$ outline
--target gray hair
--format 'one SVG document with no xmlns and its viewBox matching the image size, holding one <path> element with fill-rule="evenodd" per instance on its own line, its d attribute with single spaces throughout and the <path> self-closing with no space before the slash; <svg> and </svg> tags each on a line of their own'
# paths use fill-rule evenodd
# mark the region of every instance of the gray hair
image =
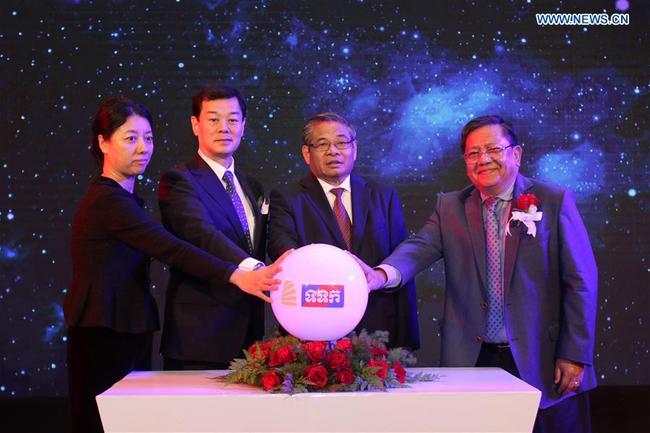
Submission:
<svg viewBox="0 0 650 433">
<path fill-rule="evenodd" d="M 345 118 L 334 112 L 323 112 L 315 115 L 308 119 L 303 128 L 302 135 L 302 144 L 307 145 L 311 144 L 314 125 L 324 122 L 336 122 L 345 125 L 349 129 L 351 136 L 350 138 L 354 140 L 356 137 L 356 132 L 350 123 Z"/>
</svg>

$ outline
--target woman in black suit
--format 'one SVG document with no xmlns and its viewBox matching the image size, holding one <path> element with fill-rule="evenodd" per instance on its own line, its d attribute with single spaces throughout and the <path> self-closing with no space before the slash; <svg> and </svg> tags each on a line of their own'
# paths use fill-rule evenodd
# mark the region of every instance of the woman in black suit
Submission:
<svg viewBox="0 0 650 433">
<path fill-rule="evenodd" d="M 133 370 L 147 370 L 151 368 L 151 347 L 153 332 L 159 329 L 158 309 L 149 289 L 148 269 L 150 256 L 202 279 L 221 284 L 227 280 L 251 295 L 265 297 L 263 291 L 276 289 L 279 281 L 273 278 L 279 270 L 280 260 L 268 267 L 250 272 L 239 271 L 236 265 L 225 262 L 175 237 L 147 215 L 138 196 L 133 193 L 135 178 L 144 172 L 153 152 L 153 139 L 150 113 L 145 107 L 124 97 L 108 99 L 101 104 L 93 125 L 93 142 L 91 151 L 102 167 L 102 174 L 92 179 L 75 215 L 72 230 L 71 248 L 74 280 L 64 302 L 65 319 L 68 326 L 68 373 L 72 431 L 86 433 L 103 431 L 94 397 L 103 392 Z"/>
</svg>

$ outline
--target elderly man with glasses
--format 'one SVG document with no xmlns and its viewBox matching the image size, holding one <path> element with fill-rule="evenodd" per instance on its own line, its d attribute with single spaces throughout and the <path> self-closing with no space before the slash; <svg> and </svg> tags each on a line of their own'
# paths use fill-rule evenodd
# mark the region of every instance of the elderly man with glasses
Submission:
<svg viewBox="0 0 650 433">
<path fill-rule="evenodd" d="M 272 192 L 270 202 L 268 253 L 273 260 L 287 250 L 315 243 L 323 243 L 333 245 L 351 252 L 372 266 L 377 265 L 406 237 L 406 229 L 400 203 L 395 190 L 352 173 L 357 154 L 357 144 L 355 131 L 345 118 L 335 113 L 321 113 L 308 120 L 303 129 L 302 154 L 311 171 L 308 175 L 296 182 Z M 394 347 L 400 346 L 415 349 L 419 348 L 419 332 L 417 314 L 415 286 L 411 279 L 406 279 L 401 283 L 388 290 L 378 290 L 370 293 L 366 312 L 357 328 L 370 331 L 381 330 L 388 331 L 390 336 L 389 346 Z"/>
<path fill-rule="evenodd" d="M 371 289 L 397 287 L 403 279 L 408 280 L 440 259 L 444 259 L 446 285 L 441 357 L 442 367 L 500 367 L 542 391 L 542 397 L 533 432 L 565 432 L 586 433 L 591 431 L 587 391 L 597 386 L 593 365 L 595 323 L 597 304 L 597 269 L 587 232 L 569 190 L 519 175 L 522 151 L 512 126 L 501 117 L 492 115 L 479 117 L 466 124 L 461 133 L 461 143 L 468 177 L 472 185 L 462 190 L 440 195 L 433 213 L 419 232 L 401 245 L 375 269 L 365 268 Z"/>
</svg>

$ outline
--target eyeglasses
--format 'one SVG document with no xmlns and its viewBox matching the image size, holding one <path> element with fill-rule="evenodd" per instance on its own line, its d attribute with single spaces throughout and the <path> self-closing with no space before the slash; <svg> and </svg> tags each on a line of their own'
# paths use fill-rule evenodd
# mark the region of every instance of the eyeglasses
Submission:
<svg viewBox="0 0 650 433">
<path fill-rule="evenodd" d="M 308 146 L 312 148 L 318 152 L 324 152 L 328 149 L 333 145 L 340 150 L 347 150 L 352 148 L 356 138 L 352 138 L 348 141 L 342 141 L 344 140 L 333 142 L 323 141 L 323 142 L 308 144 Z"/>
<path fill-rule="evenodd" d="M 497 146 L 489 148 L 484 151 L 475 150 L 470 152 L 465 153 L 464 156 L 465 160 L 469 162 L 474 162 L 478 161 L 483 154 L 487 154 L 490 158 L 490 159 L 494 160 L 502 158 L 504 151 L 508 148 L 515 146 L 511 144 L 505 147 L 501 147 Z"/>
</svg>

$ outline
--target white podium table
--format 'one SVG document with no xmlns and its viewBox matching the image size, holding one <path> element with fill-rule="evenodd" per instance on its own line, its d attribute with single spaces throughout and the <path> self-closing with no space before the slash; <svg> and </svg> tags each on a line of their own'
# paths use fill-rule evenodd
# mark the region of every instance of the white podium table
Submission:
<svg viewBox="0 0 650 433">
<path fill-rule="evenodd" d="M 392 389 L 386 392 L 271 394 L 247 385 L 219 383 L 211 379 L 227 371 L 182 371 L 133 372 L 96 398 L 106 433 L 164 432 L 168 433 L 207 432 L 531 432 L 541 394 L 538 390 L 500 369 L 492 368 L 432 368 L 423 370 L 440 375 L 439 381 L 414 383 L 408 388 Z"/>
</svg>

